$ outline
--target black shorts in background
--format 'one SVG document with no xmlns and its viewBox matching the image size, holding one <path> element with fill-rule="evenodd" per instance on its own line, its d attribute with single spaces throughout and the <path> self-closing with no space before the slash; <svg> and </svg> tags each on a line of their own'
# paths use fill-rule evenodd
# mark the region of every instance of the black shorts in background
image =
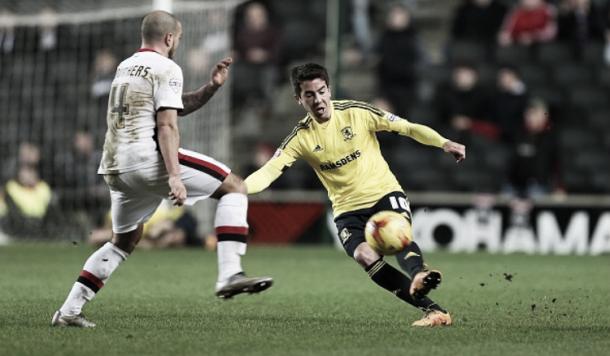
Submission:
<svg viewBox="0 0 610 356">
<path fill-rule="evenodd" d="M 399 190 L 388 194 L 381 198 L 375 205 L 370 208 L 362 209 L 344 213 L 334 219 L 338 232 L 338 236 L 347 254 L 353 258 L 355 249 L 360 243 L 365 242 L 364 229 L 369 218 L 376 213 L 381 211 L 390 210 L 400 213 L 406 212 L 408 216 L 407 218 L 411 223 L 411 215 L 410 206 L 405 194 Z"/>
</svg>

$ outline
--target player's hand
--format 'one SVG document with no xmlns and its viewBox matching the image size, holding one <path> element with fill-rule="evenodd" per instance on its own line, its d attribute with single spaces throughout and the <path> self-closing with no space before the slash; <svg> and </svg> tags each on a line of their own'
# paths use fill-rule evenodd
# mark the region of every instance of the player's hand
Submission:
<svg viewBox="0 0 610 356">
<path fill-rule="evenodd" d="M 234 60 L 230 57 L 226 57 L 215 65 L 211 73 L 211 79 L 210 84 L 216 88 L 222 86 L 228 77 L 228 69 Z"/>
<path fill-rule="evenodd" d="M 175 206 L 182 206 L 186 198 L 187 192 L 185 187 L 180 177 L 181 176 L 173 176 L 169 178 L 168 183 L 170 188 L 169 197 L 172 201 Z"/>
<path fill-rule="evenodd" d="M 458 163 L 462 161 L 466 158 L 466 148 L 464 145 L 451 141 L 447 141 L 442 147 L 445 152 L 450 153 L 455 157 L 456 161 L 456 163 Z"/>
</svg>

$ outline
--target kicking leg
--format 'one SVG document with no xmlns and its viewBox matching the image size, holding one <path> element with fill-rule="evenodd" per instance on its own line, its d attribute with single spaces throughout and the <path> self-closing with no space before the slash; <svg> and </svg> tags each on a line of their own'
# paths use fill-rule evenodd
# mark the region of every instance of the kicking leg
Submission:
<svg viewBox="0 0 610 356">
<path fill-rule="evenodd" d="M 353 258 L 363 267 L 373 281 L 378 285 L 394 294 L 402 300 L 424 311 L 431 310 L 445 311 L 440 306 L 430 299 L 426 297 L 420 298 L 414 298 L 409 292 L 411 282 L 409 278 L 391 265 L 386 263 L 381 256 L 374 251 L 367 243 L 363 242 L 356 247 Z"/>
<path fill-rule="evenodd" d="M 215 228 L 218 239 L 217 251 L 218 257 L 218 279 L 216 285 L 216 295 L 222 298 L 228 298 L 241 293 L 258 293 L 270 287 L 274 281 L 268 277 L 257 277 L 249 278 L 244 275 L 241 263 L 241 256 L 245 255 L 247 245 L 246 238 L 248 233 L 247 216 L 248 201 L 246 196 L 247 190 L 243 180 L 234 174 L 230 174 L 212 196 L 219 200 L 215 219 Z"/>
<path fill-rule="evenodd" d="M 409 291 L 411 286 L 411 282 L 408 277 L 384 261 L 381 256 L 374 251 L 364 242 L 357 246 L 354 252 L 354 258 L 360 265 L 364 267 L 372 280 L 381 287 L 391 292 L 404 301 L 424 311 L 425 313 L 423 318 L 414 322 L 412 326 L 446 326 L 451 325 L 452 321 L 450 315 L 436 303 L 427 297 L 421 297 L 413 296 Z"/>
<path fill-rule="evenodd" d="M 418 245 L 413 241 L 406 249 L 396 255 L 397 261 L 401 268 L 405 271 L 412 281 L 409 291 L 412 296 L 422 297 L 428 294 L 431 289 L 435 289 L 441 282 L 442 278 L 440 271 L 434 270 L 428 270 L 423 260 L 423 255 Z"/>
<path fill-rule="evenodd" d="M 86 261 L 84 266 L 61 308 L 54 315 L 52 321 L 52 326 L 66 326 L 93 327 L 96 325 L 83 317 L 81 312 L 84 305 L 95 297 L 97 293 L 105 284 L 114 271 L 129 255 L 134 249 L 141 237 L 142 233 L 142 223 L 135 230 L 125 233 L 118 233 L 113 234 L 112 242 L 108 242 L 92 254 Z"/>
</svg>

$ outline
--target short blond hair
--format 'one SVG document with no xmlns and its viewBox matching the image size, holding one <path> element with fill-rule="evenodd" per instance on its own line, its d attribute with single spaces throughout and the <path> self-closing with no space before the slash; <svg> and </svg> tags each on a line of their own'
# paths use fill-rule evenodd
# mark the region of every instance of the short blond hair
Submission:
<svg viewBox="0 0 610 356">
<path fill-rule="evenodd" d="M 165 11 L 157 10 L 159 11 L 154 11 L 148 14 L 143 18 L 141 26 L 141 33 L 143 41 L 148 43 L 153 42 L 161 41 L 167 33 L 172 33 L 176 34 L 179 26 L 179 22 L 175 16 Z"/>
</svg>

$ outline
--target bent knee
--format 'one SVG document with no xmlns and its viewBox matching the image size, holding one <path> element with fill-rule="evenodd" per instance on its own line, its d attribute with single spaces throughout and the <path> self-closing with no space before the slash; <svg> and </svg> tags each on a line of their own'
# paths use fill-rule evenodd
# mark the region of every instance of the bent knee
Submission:
<svg viewBox="0 0 610 356">
<path fill-rule="evenodd" d="M 366 242 L 362 242 L 354 251 L 353 259 L 363 267 L 367 267 L 369 266 L 382 257 L 374 251 Z"/>
<path fill-rule="evenodd" d="M 247 186 L 242 178 L 234 174 L 230 174 L 225 180 L 222 184 L 222 188 L 224 194 L 231 193 L 236 193 L 247 194 Z"/>
</svg>

